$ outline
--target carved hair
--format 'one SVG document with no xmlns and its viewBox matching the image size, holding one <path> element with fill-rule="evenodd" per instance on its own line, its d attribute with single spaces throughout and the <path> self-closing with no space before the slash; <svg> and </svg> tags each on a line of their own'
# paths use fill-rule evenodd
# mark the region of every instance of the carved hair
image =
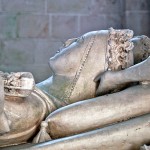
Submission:
<svg viewBox="0 0 150 150">
<path fill-rule="evenodd" d="M 125 29 L 127 30 L 116 30 L 112 28 L 109 29 L 109 34 L 107 50 L 106 57 L 107 66 L 105 67 L 107 71 L 108 70 L 112 70 L 112 71 L 124 69 L 128 67 L 130 63 L 129 54 L 129 53 L 133 48 L 133 44 L 130 40 L 133 36 L 133 31 L 131 30 Z"/>
</svg>

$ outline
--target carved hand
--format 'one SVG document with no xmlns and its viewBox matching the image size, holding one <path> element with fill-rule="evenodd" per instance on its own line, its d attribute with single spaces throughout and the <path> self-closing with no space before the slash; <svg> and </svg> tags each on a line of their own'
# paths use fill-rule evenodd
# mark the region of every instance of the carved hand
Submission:
<svg viewBox="0 0 150 150">
<path fill-rule="evenodd" d="M 97 90 L 96 91 L 96 96 L 98 96 L 110 93 L 111 92 L 116 92 L 120 90 L 126 86 L 127 84 L 128 83 L 123 83 L 123 78 L 122 80 L 119 76 L 119 71 L 115 72 L 111 71 L 108 71 L 103 74 L 97 77 L 94 81 L 96 82 L 100 81 L 100 85 L 99 83 Z"/>
</svg>

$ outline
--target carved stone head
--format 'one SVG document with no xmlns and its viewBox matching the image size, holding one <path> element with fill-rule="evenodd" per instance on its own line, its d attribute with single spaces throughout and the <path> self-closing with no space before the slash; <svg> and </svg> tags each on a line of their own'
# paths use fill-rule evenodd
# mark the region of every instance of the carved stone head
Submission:
<svg viewBox="0 0 150 150">
<path fill-rule="evenodd" d="M 50 59 L 49 63 L 51 68 L 53 72 L 53 75 L 51 79 L 48 93 L 59 99 L 67 104 L 86 99 L 93 98 L 95 95 L 96 88 L 96 84 L 93 79 L 98 75 L 108 70 L 118 70 L 126 68 L 133 65 L 133 57 L 131 49 L 133 48 L 133 44 L 129 40 L 133 35 L 133 31 L 127 29 L 125 30 L 116 30 L 112 29 L 106 30 L 102 30 L 90 32 L 85 34 L 79 38 L 68 40 L 56 55 Z"/>
</svg>

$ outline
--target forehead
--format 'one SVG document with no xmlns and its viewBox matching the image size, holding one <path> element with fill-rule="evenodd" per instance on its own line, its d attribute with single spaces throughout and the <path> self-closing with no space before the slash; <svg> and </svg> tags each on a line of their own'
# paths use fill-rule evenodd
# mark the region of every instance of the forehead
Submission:
<svg viewBox="0 0 150 150">
<path fill-rule="evenodd" d="M 83 45 L 87 43 L 85 42 L 88 42 L 90 38 L 94 36 L 94 35 L 98 33 L 97 31 L 92 31 L 87 33 L 86 33 L 83 35 L 77 38 L 68 39 L 57 52 L 56 55 L 61 55 L 59 54 L 65 53 L 69 50 L 77 47 L 75 46 L 79 46 L 78 47 Z"/>
<path fill-rule="evenodd" d="M 83 38 L 75 38 L 77 39 L 72 39 L 74 40 L 70 39 L 64 43 L 64 46 L 63 44 L 61 48 L 60 46 L 60 48 L 52 58 L 52 59 L 60 57 L 64 57 L 62 56 L 67 55 L 73 53 L 74 53 L 75 50 L 77 54 L 77 50 L 75 49 L 79 49 L 82 45 L 84 43 L 80 40 Z"/>
</svg>

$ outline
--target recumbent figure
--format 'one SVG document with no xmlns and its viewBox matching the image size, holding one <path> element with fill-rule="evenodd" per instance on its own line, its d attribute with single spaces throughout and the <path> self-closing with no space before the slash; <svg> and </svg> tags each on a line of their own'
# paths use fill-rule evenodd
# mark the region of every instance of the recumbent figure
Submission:
<svg viewBox="0 0 150 150">
<path fill-rule="evenodd" d="M 149 54 L 150 50 L 150 39 L 145 36 L 141 36 L 133 38 L 133 31 L 127 29 L 123 30 L 116 30 L 112 29 L 106 30 L 94 31 L 86 34 L 81 37 L 76 39 L 68 40 L 60 51 L 55 56 L 50 59 L 50 67 L 53 72 L 53 76 L 46 80 L 38 84 L 29 97 L 26 97 L 27 101 L 35 93 L 40 97 L 36 97 L 37 101 L 42 97 L 45 104 L 45 116 L 40 121 L 46 117 L 49 111 L 50 115 L 42 123 L 42 129 L 34 139 L 34 142 L 46 142 L 43 144 L 29 145 L 30 149 L 62 149 L 67 149 L 116 149 L 119 145 L 121 150 L 128 149 L 139 149 L 140 146 L 146 143 L 150 142 L 150 127 L 148 123 L 150 120 L 150 111 L 149 88 L 150 72 L 149 68 L 150 62 Z M 27 141 L 35 131 L 31 135 L 21 141 Z M 60 139 L 48 142 L 47 142 L 46 141 L 51 139 Z M 14 141 L 10 139 L 9 144 L 13 144 Z M 137 117 L 128 121 L 124 121 L 134 117 Z M 14 133 L 15 135 L 18 129 L 16 128 Z M 6 134 L 13 134 L 11 131 Z M 133 65 L 135 61 L 138 65 Z M 116 138 L 119 136 L 120 139 Z"/>
</svg>

